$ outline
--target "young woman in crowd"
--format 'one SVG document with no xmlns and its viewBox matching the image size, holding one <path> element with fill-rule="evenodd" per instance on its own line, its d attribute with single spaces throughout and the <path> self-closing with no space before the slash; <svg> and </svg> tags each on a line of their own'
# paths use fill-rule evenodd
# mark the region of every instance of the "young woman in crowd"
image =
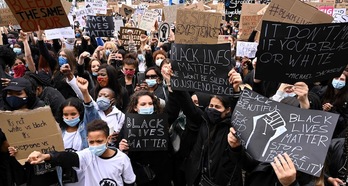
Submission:
<svg viewBox="0 0 348 186">
<path fill-rule="evenodd" d="M 118 79 L 118 80 L 122 86 L 126 88 L 128 92 L 128 95 L 131 96 L 134 92 L 137 82 L 137 72 L 138 62 L 136 57 L 131 54 L 127 54 L 124 59 L 123 61 L 122 72 L 125 75 Z"/>
</svg>

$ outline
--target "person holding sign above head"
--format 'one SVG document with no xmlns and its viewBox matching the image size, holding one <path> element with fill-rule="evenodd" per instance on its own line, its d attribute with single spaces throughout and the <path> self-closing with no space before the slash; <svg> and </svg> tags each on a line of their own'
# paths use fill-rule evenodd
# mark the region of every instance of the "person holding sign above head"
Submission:
<svg viewBox="0 0 348 186">
<path fill-rule="evenodd" d="M 208 185 L 230 185 L 239 186 L 243 185 L 241 165 L 239 164 L 242 150 L 240 147 L 235 148 L 231 148 L 226 140 L 231 123 L 231 112 L 234 107 L 239 96 L 240 89 L 239 86 L 242 81 L 240 74 L 233 69 L 228 72 L 229 81 L 234 91 L 232 97 L 226 97 L 218 95 L 213 95 L 210 99 L 209 105 L 205 109 L 204 111 L 202 110 L 194 104 L 188 92 L 176 91 L 172 91 L 169 96 L 171 101 L 172 95 L 190 122 L 186 124 L 185 128 L 195 128 L 189 125 L 199 126 L 198 135 L 191 150 L 190 154 L 186 160 L 186 166 L 185 170 L 187 185 L 206 185 L 212 183 Z M 166 82 L 170 82 L 171 71 L 164 73 Z M 180 143 L 193 143 L 189 141 L 183 141 Z"/>
<path fill-rule="evenodd" d="M 109 128 L 105 122 L 101 120 L 95 120 L 92 122 L 87 124 L 87 135 L 89 148 L 76 152 L 52 152 L 45 154 L 35 151 L 30 154 L 27 161 L 31 164 L 37 164 L 44 161 L 65 168 L 71 168 L 73 167 L 84 176 L 84 181 L 80 183 L 80 185 L 89 186 L 103 185 L 104 186 L 108 185 L 127 186 L 133 186 L 135 181 L 135 177 L 129 158 L 124 153 L 117 149 L 108 148 L 107 144 L 109 140 Z"/>
<path fill-rule="evenodd" d="M 120 136 L 122 140 L 119 144 L 119 149 L 123 151 L 128 152 L 128 156 L 130 157 L 134 171 L 137 177 L 136 182 L 138 186 L 171 186 L 171 164 L 170 153 L 168 150 L 160 151 L 128 151 L 130 147 L 130 141 L 128 141 L 121 136 Z M 132 95 L 130 103 L 126 113 L 130 113 L 142 115 L 153 115 L 162 113 L 162 110 L 157 99 L 154 94 L 146 90 L 139 90 Z M 123 130 L 127 130 L 124 124 Z M 140 125 L 140 123 L 136 123 L 138 124 L 133 125 Z M 128 138 L 125 135 L 124 138 Z M 148 173 L 154 173 L 152 174 L 146 174 Z"/>
</svg>

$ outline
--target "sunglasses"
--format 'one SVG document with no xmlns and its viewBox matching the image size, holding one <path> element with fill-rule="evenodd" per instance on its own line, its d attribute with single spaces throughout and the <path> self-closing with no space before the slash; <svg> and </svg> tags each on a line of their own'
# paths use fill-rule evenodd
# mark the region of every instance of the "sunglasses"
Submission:
<svg viewBox="0 0 348 186">
<path fill-rule="evenodd" d="M 148 79 L 155 79 L 159 77 L 156 75 L 146 75 L 145 78 Z"/>
</svg>

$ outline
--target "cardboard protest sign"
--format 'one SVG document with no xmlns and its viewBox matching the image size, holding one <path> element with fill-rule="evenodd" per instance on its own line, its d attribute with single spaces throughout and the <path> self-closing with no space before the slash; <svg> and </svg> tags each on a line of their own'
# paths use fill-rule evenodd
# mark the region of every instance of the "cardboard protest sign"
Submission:
<svg viewBox="0 0 348 186">
<path fill-rule="evenodd" d="M 328 15 L 305 3 L 298 0 L 272 0 L 267 9 L 262 19 L 262 21 L 272 21 L 289 23 L 304 24 L 327 23 L 331 23 L 333 19 L 332 17 Z M 256 28 L 259 32 L 261 29 L 261 20 Z"/>
<path fill-rule="evenodd" d="M 138 28 L 148 31 L 152 31 L 151 30 L 154 26 L 156 19 L 157 21 L 158 14 L 157 12 L 150 10 L 145 10 L 145 11 L 141 18 L 140 23 L 139 22 Z"/>
<path fill-rule="evenodd" d="M 56 28 L 60 28 L 70 26 L 70 23 L 68 19 L 62 4 L 61 1 L 54 0 L 36 1 L 11 0 L 10 0 L 5 0 L 19 24 L 24 32 L 34 31 L 38 31 L 38 24 L 42 30 L 44 30 Z"/>
<path fill-rule="evenodd" d="M 248 39 L 253 30 L 256 28 L 263 15 L 258 15 L 258 12 L 268 5 L 262 4 L 242 4 L 241 17 L 240 15 L 239 29 L 238 33 L 239 39 L 244 40 Z"/>
<path fill-rule="evenodd" d="M 238 138 L 240 138 L 242 144 L 254 159 L 263 162 L 273 162 L 275 157 L 279 154 L 287 153 L 292 160 L 297 170 L 307 173 L 314 176 L 319 177 L 324 165 L 325 159 L 339 115 L 328 112 L 306 109 L 301 109 L 297 107 L 283 104 L 269 99 L 248 89 L 244 89 L 239 99 L 232 115 L 232 126 L 236 129 Z"/>
<path fill-rule="evenodd" d="M 217 44 L 218 36 L 220 31 L 221 13 L 214 13 L 197 11 L 185 9 L 178 9 L 177 12 L 178 16 L 176 22 L 175 39 L 175 43 L 186 44 Z"/>
<path fill-rule="evenodd" d="M 75 38 L 75 33 L 72 27 L 64 27 L 66 28 L 61 28 L 55 29 L 45 30 L 45 35 L 47 40 L 57 39 L 64 38 Z"/>
<path fill-rule="evenodd" d="M 333 19 L 334 17 L 333 23 L 341 23 L 348 22 L 348 17 L 346 13 L 346 8 L 335 8 L 333 14 Z"/>
<path fill-rule="evenodd" d="M 163 9 L 164 19 L 164 20 L 170 24 L 175 22 L 176 20 L 177 15 L 177 11 L 180 7 L 181 8 L 185 7 L 185 5 L 180 4 L 178 5 L 166 6 L 161 9 Z"/>
<path fill-rule="evenodd" d="M 236 52 L 236 56 L 246 57 L 251 58 L 255 58 L 256 53 L 257 49 L 258 43 L 254 42 L 249 42 L 237 41 Z"/>
<path fill-rule="evenodd" d="M 34 151 L 39 151 L 45 153 L 52 151 L 64 151 L 64 148 L 61 131 L 53 116 L 49 107 L 44 107 L 33 110 L 20 111 L 6 112 L 0 112 L 0 120 L 4 122 L 1 126 L 2 131 L 4 132 L 9 143 L 19 151 L 16 154 L 16 159 L 23 163 L 24 163 L 30 153 Z"/>
<path fill-rule="evenodd" d="M 173 63 L 171 63 L 174 75 L 171 79 L 172 90 L 196 91 L 219 95 L 224 95 L 228 96 L 233 94 L 233 89 L 228 80 L 228 73 L 234 64 L 232 64 L 231 55 L 231 48 L 230 44 L 226 44 L 202 45 L 198 44 L 194 45 L 182 44 L 172 44 L 170 57 Z"/>
<path fill-rule="evenodd" d="M 13 15 L 10 9 L 8 8 L 1 8 L 0 11 L 0 26 L 8 26 L 9 24 L 13 24 L 17 25 L 18 23 L 16 19 Z"/>
<path fill-rule="evenodd" d="M 124 17 L 129 17 L 127 18 L 131 17 L 135 10 L 131 7 L 124 4 L 123 4 L 120 10 L 120 14 Z"/>
<path fill-rule="evenodd" d="M 129 38 L 128 30 L 132 30 L 133 34 L 132 36 L 135 43 L 137 47 L 138 48 L 139 48 L 141 43 L 140 42 L 140 36 L 141 34 L 145 34 L 145 30 L 140 29 L 131 27 L 121 27 L 120 30 L 120 37 L 119 39 L 123 41 L 123 44 L 122 44 L 127 51 L 129 48 L 129 42 L 130 36 Z"/>
<path fill-rule="evenodd" d="M 89 36 L 100 37 L 113 37 L 114 28 L 115 28 L 112 16 L 87 16 L 86 23 L 86 32 Z"/>
<path fill-rule="evenodd" d="M 242 4 L 245 3 L 255 3 L 255 0 L 226 0 L 225 5 L 225 19 L 227 22 L 232 21 L 239 21 L 240 19 L 241 12 L 242 8 Z"/>
<path fill-rule="evenodd" d="M 219 35 L 218 38 L 218 44 L 229 43 L 230 43 L 230 40 L 229 40 L 231 36 L 229 35 Z"/>
<path fill-rule="evenodd" d="M 162 42 L 167 42 L 170 34 L 170 25 L 168 23 L 164 22 L 160 25 L 159 30 L 159 41 Z"/>
<path fill-rule="evenodd" d="M 155 114 L 147 115 L 135 114 L 127 113 L 125 117 L 125 136 L 128 142 L 129 146 L 129 151 L 160 151 L 167 150 L 169 141 L 168 142 L 169 137 L 168 132 L 169 132 L 168 117 L 166 114 Z"/>
<path fill-rule="evenodd" d="M 341 59 L 344 59 L 348 51 L 347 33 L 346 29 L 348 24 L 339 23 L 321 24 L 302 25 L 264 21 L 263 24 L 257 54 L 257 65 L 255 73 L 256 79 L 292 83 L 300 81 L 309 82 L 317 82 L 327 80 L 331 78 L 340 76 L 348 62 Z"/>
</svg>

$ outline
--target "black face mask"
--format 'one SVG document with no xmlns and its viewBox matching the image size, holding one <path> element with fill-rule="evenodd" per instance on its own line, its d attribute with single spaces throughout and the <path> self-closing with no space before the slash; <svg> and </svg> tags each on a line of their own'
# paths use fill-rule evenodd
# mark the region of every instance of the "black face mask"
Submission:
<svg viewBox="0 0 348 186">
<path fill-rule="evenodd" d="M 6 100 L 9 105 L 12 109 L 16 110 L 22 107 L 27 104 L 27 98 L 22 98 L 15 96 L 8 96 L 10 97 L 6 97 Z"/>
<path fill-rule="evenodd" d="M 205 112 L 208 117 L 210 123 L 215 124 L 221 121 L 222 120 L 221 115 L 222 113 L 219 111 L 213 108 L 208 108 L 208 106 L 205 110 Z"/>
</svg>

